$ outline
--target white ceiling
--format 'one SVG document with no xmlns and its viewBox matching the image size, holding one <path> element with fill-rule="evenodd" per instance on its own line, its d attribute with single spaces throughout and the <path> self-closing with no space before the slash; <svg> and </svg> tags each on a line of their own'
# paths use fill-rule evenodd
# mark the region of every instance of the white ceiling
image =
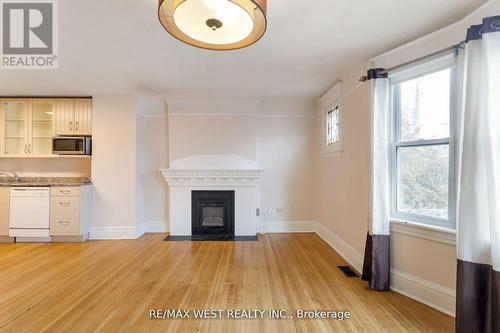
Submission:
<svg viewBox="0 0 500 333">
<path fill-rule="evenodd" d="M 157 18 L 157 0 L 60 0 L 59 70 L 18 70 L 0 71 L 0 95 L 86 95 L 109 94 L 152 94 L 172 98 L 208 97 L 236 99 L 240 98 L 257 99 L 298 97 L 317 98 L 338 79 L 339 72 L 353 59 L 368 58 L 457 21 L 486 1 L 480 0 L 268 0 L 268 31 L 260 42 L 246 49 L 226 52 L 206 51 L 186 45 L 172 38 L 160 25 Z"/>
</svg>

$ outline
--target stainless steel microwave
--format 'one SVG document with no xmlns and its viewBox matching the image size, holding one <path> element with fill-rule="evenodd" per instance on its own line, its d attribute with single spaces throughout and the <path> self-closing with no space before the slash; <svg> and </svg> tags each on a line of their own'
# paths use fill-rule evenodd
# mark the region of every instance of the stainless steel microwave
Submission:
<svg viewBox="0 0 500 333">
<path fill-rule="evenodd" d="M 52 138 L 52 153 L 60 155 L 91 155 L 92 151 L 91 147 L 92 145 L 92 141 L 90 136 L 83 136 L 79 137 L 75 136 L 60 136 Z"/>
</svg>

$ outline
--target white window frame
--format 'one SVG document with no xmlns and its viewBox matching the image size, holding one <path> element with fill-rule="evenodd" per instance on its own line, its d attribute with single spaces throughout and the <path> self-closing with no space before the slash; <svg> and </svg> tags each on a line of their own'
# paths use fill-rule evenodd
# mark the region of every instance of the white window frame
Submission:
<svg viewBox="0 0 500 333">
<path fill-rule="evenodd" d="M 337 157 L 341 156 L 342 152 L 343 131 L 342 128 L 342 114 L 343 112 L 341 102 L 342 85 L 340 81 L 324 95 L 320 98 L 319 102 L 321 115 L 321 122 L 322 134 L 321 138 L 322 152 L 323 157 L 328 158 Z M 332 144 L 328 144 L 327 139 L 328 113 L 338 107 L 339 113 L 339 138 L 338 142 Z"/>
<path fill-rule="evenodd" d="M 390 212 L 392 220 L 406 221 L 454 230 L 456 226 L 456 177 L 457 163 L 456 158 L 457 116 L 457 90 L 458 86 L 456 57 L 454 52 L 446 52 L 448 53 L 430 57 L 389 73 L 391 98 L 390 135 L 391 140 L 390 149 Z M 397 211 L 397 188 L 399 172 L 397 150 L 402 147 L 416 147 L 421 146 L 440 145 L 438 144 L 449 145 L 448 206 L 448 219 L 446 220 L 418 214 Z M 400 116 L 398 108 L 399 97 L 398 90 L 396 87 L 398 83 L 443 70 L 449 68 L 451 69 L 450 84 L 450 130 L 449 137 L 437 139 L 408 141 L 403 142 L 399 141 L 400 129 Z"/>
</svg>

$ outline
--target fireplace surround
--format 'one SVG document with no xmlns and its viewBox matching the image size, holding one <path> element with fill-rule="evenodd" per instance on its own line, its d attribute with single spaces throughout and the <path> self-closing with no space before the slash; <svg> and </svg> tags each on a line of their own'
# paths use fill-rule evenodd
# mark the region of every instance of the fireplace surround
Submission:
<svg viewBox="0 0 500 333">
<path fill-rule="evenodd" d="M 234 191 L 234 207 L 233 234 L 235 238 L 242 237 L 255 237 L 260 229 L 260 217 L 256 214 L 260 204 L 260 180 L 264 172 L 256 166 L 255 162 L 231 155 L 193 155 L 188 157 L 171 161 L 169 169 L 160 169 L 169 187 L 169 201 L 168 205 L 169 221 L 169 236 L 188 239 L 194 235 L 192 220 L 193 210 L 192 195 L 193 191 Z M 208 225 L 220 223 L 219 217 L 220 209 L 207 209 L 208 218 L 204 223 Z"/>
</svg>

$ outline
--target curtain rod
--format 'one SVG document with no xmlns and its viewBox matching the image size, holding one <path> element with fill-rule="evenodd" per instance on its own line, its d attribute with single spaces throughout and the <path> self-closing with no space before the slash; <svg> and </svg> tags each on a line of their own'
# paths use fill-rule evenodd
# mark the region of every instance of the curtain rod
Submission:
<svg viewBox="0 0 500 333">
<path fill-rule="evenodd" d="M 379 72 L 381 74 L 386 74 L 390 72 L 391 71 L 404 67 L 411 64 L 425 59 L 431 57 L 453 50 L 459 49 L 460 48 L 464 48 L 464 46 L 466 42 L 462 40 L 460 43 L 435 52 L 418 58 L 404 63 L 399 65 L 397 65 L 387 69 L 385 69 Z M 361 76 L 358 81 L 360 82 L 364 82 L 368 80 L 368 78 L 365 74 L 365 76 Z"/>
</svg>

